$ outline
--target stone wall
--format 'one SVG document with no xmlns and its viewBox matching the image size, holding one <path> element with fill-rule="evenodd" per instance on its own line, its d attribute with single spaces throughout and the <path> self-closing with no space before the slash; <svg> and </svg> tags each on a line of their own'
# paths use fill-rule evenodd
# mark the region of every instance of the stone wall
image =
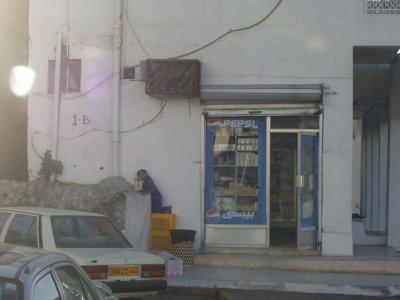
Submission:
<svg viewBox="0 0 400 300">
<path fill-rule="evenodd" d="M 86 184 L 64 183 L 60 182 L 52 183 L 48 183 L 41 179 L 33 181 L 23 182 L 12 180 L 0 180 L 0 207 L 21 206 L 45 207 L 87 211 L 96 212 L 107 215 L 120 229 L 124 229 L 125 225 L 126 193 L 135 194 L 133 186 L 122 177 L 111 177 L 101 181 L 97 184 Z"/>
</svg>

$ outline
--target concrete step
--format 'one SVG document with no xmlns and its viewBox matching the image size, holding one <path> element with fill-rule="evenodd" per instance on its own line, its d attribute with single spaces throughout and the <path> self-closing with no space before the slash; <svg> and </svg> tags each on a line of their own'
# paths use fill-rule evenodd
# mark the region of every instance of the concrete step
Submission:
<svg viewBox="0 0 400 300">
<path fill-rule="evenodd" d="M 400 261 L 399 257 L 388 259 L 379 258 L 351 257 L 333 257 L 311 256 L 282 256 L 260 255 L 226 254 L 199 254 L 194 256 L 194 265 L 200 267 L 229 267 L 242 268 L 261 269 L 286 270 L 308 272 L 327 272 L 346 273 L 369 274 L 394 275 L 400 275 Z"/>
<path fill-rule="evenodd" d="M 194 267 L 185 267 L 183 276 L 173 277 L 167 278 L 169 287 L 209 288 L 243 290 L 254 290 L 296 292 L 322 294 L 337 294 L 352 295 L 375 296 L 400 296 L 400 276 L 394 275 L 357 274 L 345 273 L 313 272 L 286 271 L 261 268 L 252 269 L 246 268 L 210 267 L 196 266 Z"/>
<path fill-rule="evenodd" d="M 221 246 L 206 246 L 204 250 L 205 254 L 235 254 L 254 255 L 258 255 L 281 256 L 321 256 L 321 251 L 318 249 L 303 250 L 299 250 L 295 248 L 272 248 L 258 247 L 260 248 L 252 247 L 235 247 L 229 246 L 231 247 Z"/>
</svg>

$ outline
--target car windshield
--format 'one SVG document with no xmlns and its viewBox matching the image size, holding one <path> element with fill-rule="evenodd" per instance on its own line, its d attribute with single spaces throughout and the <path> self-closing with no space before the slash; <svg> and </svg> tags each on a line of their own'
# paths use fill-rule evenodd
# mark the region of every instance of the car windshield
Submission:
<svg viewBox="0 0 400 300">
<path fill-rule="evenodd" d="M 57 248 L 128 248 L 132 247 L 129 242 L 125 239 L 120 231 L 105 217 L 79 216 L 53 216 L 51 219 L 55 243 Z"/>
<path fill-rule="evenodd" d="M 19 298 L 19 291 L 18 286 L 15 282 L 11 281 L 8 279 L 0 278 L 0 300 L 18 300 Z"/>
</svg>

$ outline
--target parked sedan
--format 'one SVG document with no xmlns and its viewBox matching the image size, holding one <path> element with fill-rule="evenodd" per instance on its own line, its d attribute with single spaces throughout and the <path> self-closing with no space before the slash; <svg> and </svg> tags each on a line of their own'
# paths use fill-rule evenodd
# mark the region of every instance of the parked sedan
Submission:
<svg viewBox="0 0 400 300">
<path fill-rule="evenodd" d="M 90 300 L 117 299 L 107 294 L 107 287 L 100 287 L 102 291 L 100 292 L 82 269 L 69 257 L 60 253 L 50 252 L 42 250 L 8 244 L 0 244 L 0 300 Z M 107 296 L 103 298 L 102 294 Z"/>
<path fill-rule="evenodd" d="M 114 294 L 119 297 L 128 297 L 153 294 L 166 287 L 164 262 L 162 258 L 148 253 L 135 251 L 130 243 L 108 218 L 103 215 L 93 213 L 44 208 L 32 208 L 0 208 L 0 242 L 3 242 L 61 252 L 70 256 L 75 259 L 92 279 L 98 282 L 103 282 L 110 287 Z"/>
</svg>

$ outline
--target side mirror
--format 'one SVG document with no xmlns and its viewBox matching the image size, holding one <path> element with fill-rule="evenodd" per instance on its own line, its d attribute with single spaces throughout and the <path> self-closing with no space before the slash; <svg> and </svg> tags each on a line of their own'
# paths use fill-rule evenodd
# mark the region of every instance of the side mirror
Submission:
<svg viewBox="0 0 400 300">
<path fill-rule="evenodd" d="M 99 282 L 95 282 L 95 286 L 104 300 L 118 300 L 120 299 L 113 295 L 112 296 L 112 291 L 106 284 Z"/>
</svg>

